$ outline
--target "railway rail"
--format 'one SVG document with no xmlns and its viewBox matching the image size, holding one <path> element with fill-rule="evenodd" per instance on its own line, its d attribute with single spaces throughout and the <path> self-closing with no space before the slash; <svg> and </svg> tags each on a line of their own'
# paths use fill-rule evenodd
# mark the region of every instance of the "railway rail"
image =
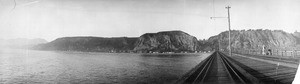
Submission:
<svg viewBox="0 0 300 84">
<path fill-rule="evenodd" d="M 245 71 L 240 67 L 235 64 L 230 60 L 228 58 L 226 55 L 220 52 L 217 51 L 200 63 L 193 69 L 184 76 L 178 81 L 176 82 L 179 84 L 197 84 L 201 83 L 218 84 L 241 84 L 256 83 L 260 83 L 257 79 Z"/>
</svg>

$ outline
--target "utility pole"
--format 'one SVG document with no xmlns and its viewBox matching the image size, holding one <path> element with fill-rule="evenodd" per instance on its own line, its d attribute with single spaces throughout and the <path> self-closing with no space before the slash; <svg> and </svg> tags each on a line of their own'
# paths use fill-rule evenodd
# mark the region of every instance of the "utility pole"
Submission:
<svg viewBox="0 0 300 84">
<path fill-rule="evenodd" d="M 232 7 L 228 6 L 226 7 L 224 8 L 226 8 L 228 12 L 228 17 L 227 15 L 228 20 L 229 34 L 229 52 L 230 56 L 232 56 L 231 45 L 231 34 L 230 36 L 231 32 L 230 34 L 231 30 L 230 17 L 230 10 L 228 10 Z"/>
<path fill-rule="evenodd" d="M 218 46 L 220 52 L 221 50 L 221 44 L 222 34 L 220 34 L 218 40 L 219 38 L 218 42 Z"/>
<path fill-rule="evenodd" d="M 216 18 L 227 18 L 228 20 L 229 34 L 228 33 L 229 37 L 228 45 L 229 47 L 229 55 L 232 56 L 231 45 L 231 37 L 230 33 L 231 35 L 231 30 L 230 17 L 230 10 L 228 10 L 232 7 L 228 6 L 224 8 L 228 9 L 227 10 L 228 14 L 227 15 L 229 16 L 225 17 L 210 17 L 211 19 Z"/>
<path fill-rule="evenodd" d="M 219 36 L 218 40 L 219 38 L 218 43 L 218 51 L 221 51 L 220 46 L 220 44 L 221 40 L 220 42 L 221 36 L 219 34 Z"/>
</svg>

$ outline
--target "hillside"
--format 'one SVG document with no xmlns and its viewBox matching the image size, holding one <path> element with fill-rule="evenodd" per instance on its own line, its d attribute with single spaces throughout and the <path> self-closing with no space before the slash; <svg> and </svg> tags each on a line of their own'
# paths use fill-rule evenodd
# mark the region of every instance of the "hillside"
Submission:
<svg viewBox="0 0 300 84">
<path fill-rule="evenodd" d="M 246 30 L 248 31 L 242 30 L 235 30 L 231 31 L 231 43 L 230 43 L 233 49 L 233 50 L 240 49 L 260 49 L 264 46 L 268 48 L 275 49 L 293 49 L 300 45 L 299 33 L 295 33 L 293 34 L 289 33 L 279 30 L 263 30 L 259 29 L 257 30 Z M 210 47 L 214 49 L 217 49 L 218 47 L 218 41 L 220 41 L 221 46 L 221 49 L 229 49 L 228 46 L 228 31 L 226 31 L 214 36 L 210 37 L 203 45 L 207 45 L 204 47 Z"/>
<path fill-rule="evenodd" d="M 53 41 L 46 44 L 42 44 L 34 47 L 34 49 L 47 50 L 52 50 L 71 51 L 91 51 L 96 52 L 94 51 L 101 52 L 128 52 L 134 48 L 134 43 L 136 42 L 137 38 L 130 38 L 124 37 L 112 38 L 94 37 L 62 37 L 64 38 L 59 38 Z"/>
</svg>

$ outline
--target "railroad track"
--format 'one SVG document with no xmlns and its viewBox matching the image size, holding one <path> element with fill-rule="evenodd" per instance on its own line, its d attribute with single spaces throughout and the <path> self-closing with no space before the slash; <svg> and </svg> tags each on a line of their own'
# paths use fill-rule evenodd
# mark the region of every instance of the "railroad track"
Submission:
<svg viewBox="0 0 300 84">
<path fill-rule="evenodd" d="M 176 82 L 179 84 L 197 84 L 201 83 L 216 84 L 241 84 L 254 83 L 258 83 L 257 79 L 252 76 L 242 69 L 230 61 L 226 55 L 220 52 L 217 51 L 203 61 L 179 80 L 179 81 Z"/>
</svg>

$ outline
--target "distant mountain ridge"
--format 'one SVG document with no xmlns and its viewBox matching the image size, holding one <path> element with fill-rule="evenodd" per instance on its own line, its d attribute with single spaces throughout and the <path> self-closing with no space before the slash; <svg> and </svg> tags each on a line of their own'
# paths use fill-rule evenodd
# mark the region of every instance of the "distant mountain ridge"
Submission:
<svg viewBox="0 0 300 84">
<path fill-rule="evenodd" d="M 27 48 L 40 44 L 46 43 L 48 42 L 44 39 L 38 38 L 33 39 L 21 38 L 16 38 L 14 39 L 1 39 L 0 42 L 0 47 L 16 48 Z"/>
<path fill-rule="evenodd" d="M 197 38 L 186 33 L 182 31 L 161 31 L 163 32 L 151 33 L 146 33 L 138 37 L 131 37 L 133 38 L 123 37 L 108 38 L 100 37 L 62 37 L 48 43 L 39 45 L 34 47 L 34 49 L 47 50 L 51 50 L 74 51 L 85 51 L 106 52 L 188 52 L 203 51 L 214 50 L 219 49 L 219 45 L 220 43 L 220 48 L 225 50 L 229 49 L 228 44 L 228 31 L 221 32 L 220 34 L 213 36 L 206 40 L 197 40 Z M 289 33 L 279 30 L 266 30 L 259 29 L 255 30 L 231 30 L 231 40 L 230 44 L 233 50 L 246 49 L 260 49 L 264 46 L 268 48 L 279 49 L 300 49 L 300 33 L 298 32 L 293 33 Z"/>
<path fill-rule="evenodd" d="M 81 51 L 102 52 L 178 52 L 183 51 L 188 52 L 192 52 L 196 51 L 198 42 L 196 38 L 196 37 L 190 35 L 184 32 L 180 31 L 163 31 L 165 32 L 151 33 L 147 33 L 137 38 L 137 37 L 130 38 L 126 37 L 105 38 L 103 37 L 65 37 L 59 38 L 55 40 L 45 44 L 43 44 L 33 47 L 34 49 L 45 50 L 52 50 L 73 51 Z"/>
</svg>

